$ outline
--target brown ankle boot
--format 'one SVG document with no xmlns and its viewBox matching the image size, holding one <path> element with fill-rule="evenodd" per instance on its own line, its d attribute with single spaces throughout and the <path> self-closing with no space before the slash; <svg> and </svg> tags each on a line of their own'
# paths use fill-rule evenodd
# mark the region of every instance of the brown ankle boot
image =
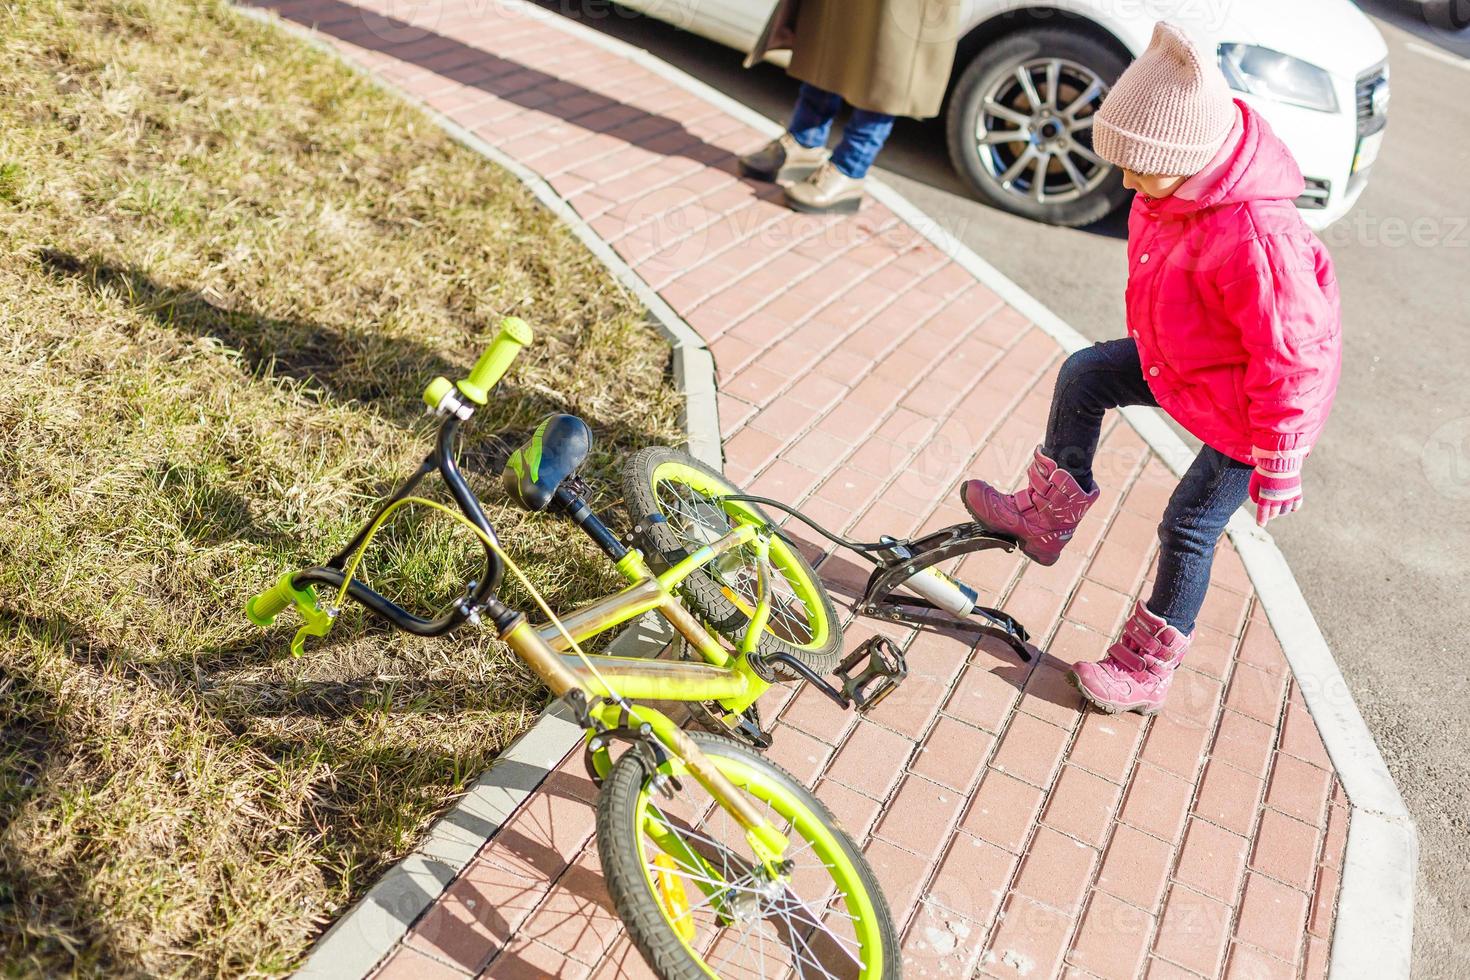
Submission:
<svg viewBox="0 0 1470 980">
<path fill-rule="evenodd" d="M 854 213 L 859 210 L 864 192 L 864 180 L 847 177 L 828 160 L 805 180 L 788 186 L 785 191 L 786 203 L 794 210 L 806 213 Z"/>
<path fill-rule="evenodd" d="M 740 157 L 738 162 L 741 175 L 764 181 L 796 181 L 804 179 L 827 160 L 829 154 L 825 146 L 807 148 L 798 143 L 788 131 L 757 151 Z"/>
</svg>

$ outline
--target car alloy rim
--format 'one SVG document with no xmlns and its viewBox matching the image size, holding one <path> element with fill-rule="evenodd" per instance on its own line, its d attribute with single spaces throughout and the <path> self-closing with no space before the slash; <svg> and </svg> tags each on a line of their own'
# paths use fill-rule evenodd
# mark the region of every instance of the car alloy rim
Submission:
<svg viewBox="0 0 1470 980">
<path fill-rule="evenodd" d="M 1007 193 L 1041 206 L 1078 200 L 1098 187 L 1113 168 L 1092 150 L 1091 130 L 1095 114 L 1109 88 L 1099 75 L 1081 64 L 1060 58 L 1040 58 L 1021 63 L 1009 74 L 998 77 L 983 95 L 975 126 L 976 151 L 989 178 Z"/>
</svg>

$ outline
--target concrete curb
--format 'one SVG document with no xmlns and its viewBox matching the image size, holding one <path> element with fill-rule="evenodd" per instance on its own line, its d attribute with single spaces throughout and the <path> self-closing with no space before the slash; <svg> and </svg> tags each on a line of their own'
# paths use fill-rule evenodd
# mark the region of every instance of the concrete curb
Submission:
<svg viewBox="0 0 1470 980">
<path fill-rule="evenodd" d="M 1330 967 L 1332 979 L 1409 977 L 1412 958 L 1413 912 L 1418 845 L 1414 824 L 1289 566 L 1271 537 L 1240 511 L 1227 528 L 1289 662 L 1350 802 L 1351 815 Z M 445 117 L 351 62 L 333 47 L 265 12 L 242 8 L 242 13 L 306 38 L 425 113 L 454 138 L 512 172 L 642 301 L 675 350 L 675 380 L 685 397 L 685 425 L 692 454 L 719 467 L 721 457 L 713 359 L 703 341 L 544 180 Z M 871 179 L 871 194 L 1070 352 L 1089 346 L 1089 340 L 889 186 Z M 501 0 L 501 4 L 634 62 L 767 135 L 779 135 L 783 127 L 640 48 L 605 35 L 555 13 L 514 0 Z M 1195 455 L 1155 409 L 1129 408 L 1122 415 L 1175 475 L 1182 475 Z M 427 843 L 388 876 L 439 877 Z M 322 938 L 302 973 L 311 976 L 346 975 L 308 972 L 336 933 L 373 900 L 377 887 Z M 522 739 L 530 739 L 543 724 L 566 723 L 549 712 Z M 449 822 L 458 807 L 433 828 Z"/>
<path fill-rule="evenodd" d="M 358 980 L 369 975 L 527 797 L 531 795 L 555 766 L 580 743 L 583 733 L 563 701 L 554 701 L 541 713 L 536 722 L 501 753 L 461 799 L 431 826 L 424 839 L 407 858 L 391 869 L 320 937 L 295 975 L 306 980 Z M 608 651 L 623 656 L 650 656 L 658 654 L 670 637 L 660 618 L 646 616 L 622 632 L 611 644 Z"/>
</svg>

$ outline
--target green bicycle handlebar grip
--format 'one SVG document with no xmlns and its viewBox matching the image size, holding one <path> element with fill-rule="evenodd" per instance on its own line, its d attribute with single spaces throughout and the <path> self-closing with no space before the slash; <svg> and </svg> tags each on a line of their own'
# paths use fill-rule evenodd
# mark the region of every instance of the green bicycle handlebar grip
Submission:
<svg viewBox="0 0 1470 980">
<path fill-rule="evenodd" d="M 247 618 L 256 625 L 264 627 L 272 625 L 276 616 L 294 603 L 294 590 L 291 580 L 294 573 L 288 572 L 283 575 L 274 586 L 252 597 L 246 604 L 245 611 Z"/>
<path fill-rule="evenodd" d="M 468 378 L 457 383 L 460 391 L 469 399 L 479 405 L 486 404 L 489 392 L 494 388 L 521 350 L 533 341 L 533 331 L 524 321 L 516 317 L 507 317 L 501 320 L 499 333 L 487 351 L 479 358 Z"/>
</svg>

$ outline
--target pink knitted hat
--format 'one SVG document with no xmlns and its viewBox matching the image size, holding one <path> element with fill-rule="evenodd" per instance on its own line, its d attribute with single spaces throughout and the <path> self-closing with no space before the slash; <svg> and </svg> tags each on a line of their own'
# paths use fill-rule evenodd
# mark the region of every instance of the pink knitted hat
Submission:
<svg viewBox="0 0 1470 980">
<path fill-rule="evenodd" d="M 1230 130 L 1235 114 L 1232 95 L 1224 77 L 1214 62 L 1204 56 L 1180 27 L 1161 20 L 1156 25 L 1148 48 L 1124 72 L 1107 95 L 1094 120 L 1093 137 L 1095 152 L 1115 165 L 1142 174 L 1172 176 L 1195 174 L 1211 160 Z"/>
</svg>

